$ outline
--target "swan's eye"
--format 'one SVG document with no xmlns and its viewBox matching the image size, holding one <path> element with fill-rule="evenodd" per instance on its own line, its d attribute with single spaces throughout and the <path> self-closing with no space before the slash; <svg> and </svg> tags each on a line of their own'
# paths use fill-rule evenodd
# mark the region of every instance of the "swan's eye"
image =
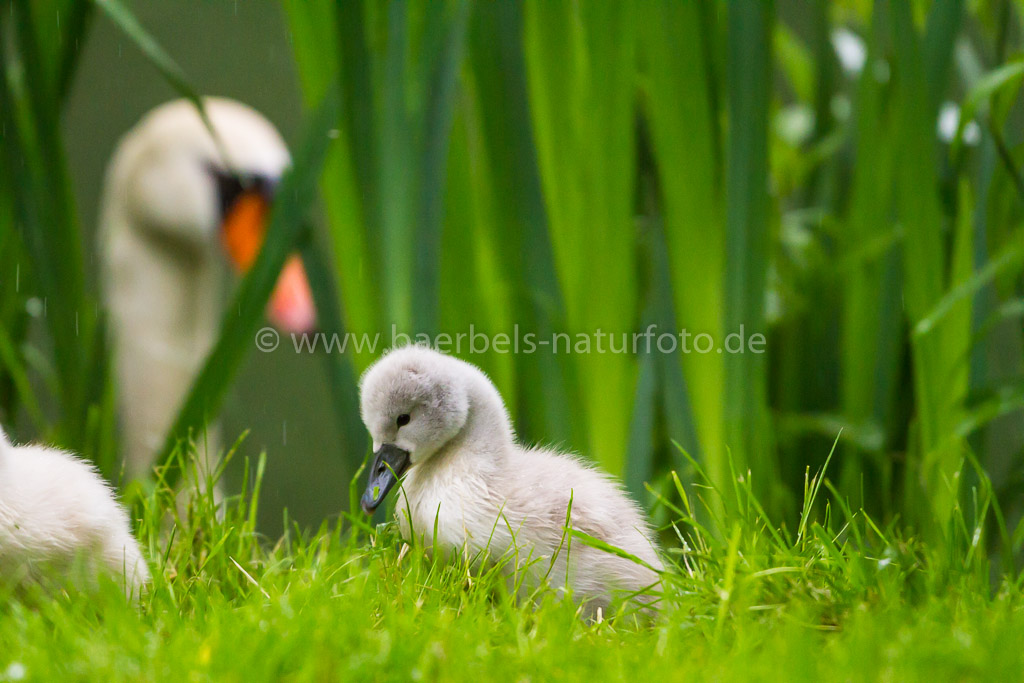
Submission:
<svg viewBox="0 0 1024 683">
<path fill-rule="evenodd" d="M 400 428 L 406 425 L 410 422 L 410 414 L 400 414 L 397 419 L 397 426 Z"/>
</svg>

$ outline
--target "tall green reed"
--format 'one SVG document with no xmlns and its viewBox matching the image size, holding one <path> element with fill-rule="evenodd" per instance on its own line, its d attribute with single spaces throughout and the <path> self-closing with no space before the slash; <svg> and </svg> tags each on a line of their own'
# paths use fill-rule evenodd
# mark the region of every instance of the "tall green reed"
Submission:
<svg viewBox="0 0 1024 683">
<path fill-rule="evenodd" d="M 667 389 L 671 368 L 640 356 L 471 356 L 496 377 L 528 439 L 555 440 L 586 451 L 612 471 L 626 473 L 634 491 L 675 459 L 664 445 L 671 436 L 691 441 L 712 481 L 722 484 L 748 472 L 769 508 L 790 510 L 804 466 L 820 462 L 840 427 L 840 490 L 854 503 L 888 514 L 903 512 L 923 527 L 945 529 L 961 498 L 963 458 L 977 441 L 965 441 L 980 384 L 967 370 L 979 322 L 971 295 L 946 301 L 958 289 L 995 294 L 976 278 L 989 262 L 985 254 L 1012 238 L 1015 207 L 998 230 L 978 227 L 977 179 L 961 145 L 951 166 L 935 128 L 940 105 L 972 85 L 954 60 L 954 44 L 966 55 L 1001 39 L 958 2 L 940 2 L 921 13 L 906 3 L 812 4 L 808 23 L 794 22 L 790 3 L 637 3 L 473 3 L 468 12 L 468 47 L 454 85 L 438 91 L 456 98 L 446 179 L 438 330 L 474 324 L 496 331 L 520 324 L 551 331 L 639 330 L 652 316 L 651 243 L 666 250 L 671 315 L 656 317 L 696 334 L 763 333 L 771 340 L 767 354 L 677 354 L 681 372 Z M 338 272 L 347 309 L 379 307 L 374 325 L 409 325 L 408 302 L 370 291 L 365 274 L 388 263 L 436 253 L 437 242 L 396 244 L 387 259 L 369 245 L 397 234 L 373 217 L 383 190 L 416 147 L 403 142 L 425 120 L 422 71 L 441 57 L 460 4 L 399 3 L 386 12 L 363 4 L 290 3 L 287 9 L 307 94 L 325 86 L 336 71 L 346 102 L 337 184 L 325 188 L 336 252 L 351 254 L 351 245 L 366 245 L 356 272 Z M 863 36 L 864 64 L 850 68 L 835 51 L 838 28 Z M 341 43 L 332 63 L 313 59 L 312 35 L 333 31 Z M 396 97 L 387 89 L 406 88 L 405 113 L 419 123 L 393 133 Z M 408 272 L 374 275 L 379 291 L 409 286 Z M 430 278 L 411 303 L 435 311 Z M 421 48 L 404 48 L 418 68 L 395 64 L 393 52 L 410 41 Z M 967 114 L 995 96 L 990 87 L 966 102 Z M 989 174 L 1014 176 L 1012 165 L 989 167 Z M 806 131 L 786 132 L 786 124 L 807 118 Z M 934 326 L 920 330 L 939 305 L 944 312 Z M 408 218 L 407 202 L 387 209 Z M 1020 274 L 1016 265 L 1004 271 L 1006 281 Z M 1012 287 L 994 295 L 1004 302 Z"/>
<path fill-rule="evenodd" d="M 681 441 L 718 489 L 743 480 L 770 510 L 794 521 L 804 471 L 823 462 L 839 429 L 837 496 L 886 517 L 899 513 L 936 539 L 956 537 L 956 520 L 978 475 L 964 465 L 974 457 L 986 468 L 1006 509 L 1019 509 L 1024 496 L 1014 473 L 1022 415 L 1020 300 L 1022 188 L 1018 131 L 1019 35 L 1002 29 L 987 7 L 941 2 L 810 3 L 806 21 L 797 20 L 793 3 L 643 2 L 289 2 L 284 4 L 306 108 L 316 112 L 291 180 L 300 194 L 276 207 L 267 250 L 239 292 L 246 319 L 225 324 L 223 335 L 167 445 L 211 419 L 241 357 L 282 253 L 303 245 L 333 330 L 369 334 L 465 332 L 523 334 L 636 333 L 651 324 L 711 335 L 719 346 L 734 331 L 768 336 L 767 353 L 505 353 L 460 351 L 489 371 L 507 399 L 524 439 L 554 442 L 588 453 L 640 493 L 669 490 L 668 467 L 695 474 L 670 441 Z M 0 195 L 0 262 L 0 404 L 67 445 L 111 452 L 113 437 L 102 323 L 87 278 L 57 122 L 92 3 L 18 3 L 0 17 L 4 177 Z M 119 24 L 182 94 L 190 94 L 187 80 L 123 7 L 108 0 L 95 5 Z M 366 348 L 331 369 L 342 414 L 354 412 L 354 374 L 374 357 Z M 317 177 L 328 223 L 329 257 L 308 243 L 304 225 Z M 32 347 L 25 291 L 40 295 L 51 347 Z M 937 136 L 936 121 L 946 101 L 962 101 L 962 117 L 951 145 Z M 853 33 L 866 51 L 859 67 L 834 49 Z M 35 393 L 40 384 L 57 396 L 59 420 Z M 58 7 L 69 20 L 57 36 L 46 17 Z M 1020 22 L 1020 8 L 1006 3 L 1000 16 Z"/>
</svg>

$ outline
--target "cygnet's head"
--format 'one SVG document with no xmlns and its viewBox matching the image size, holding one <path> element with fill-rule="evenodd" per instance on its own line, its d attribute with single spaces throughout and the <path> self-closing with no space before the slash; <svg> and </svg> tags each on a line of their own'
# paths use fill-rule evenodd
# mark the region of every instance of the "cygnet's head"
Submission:
<svg viewBox="0 0 1024 683">
<path fill-rule="evenodd" d="M 278 131 L 265 117 L 246 105 L 225 98 L 205 98 L 204 107 L 217 137 L 213 137 L 193 104 L 185 100 L 172 101 L 151 111 L 124 137 L 113 158 L 108 176 L 107 200 L 133 227 L 155 237 L 154 248 L 185 249 L 198 254 L 218 245 L 237 272 L 244 273 L 252 266 L 264 241 L 271 204 L 282 176 L 292 161 L 286 146 Z M 308 331 L 316 320 L 307 280 L 298 257 L 290 258 L 273 294 L 268 312 L 275 325 L 291 331 Z"/>
<path fill-rule="evenodd" d="M 422 346 L 413 345 L 391 350 L 364 373 L 360 383 L 361 416 L 372 438 L 375 453 L 366 490 L 362 498 L 363 509 L 369 513 L 377 508 L 405 471 L 434 457 L 466 427 L 472 411 L 488 411 L 483 417 L 498 439 L 512 439 L 511 428 L 500 395 L 483 373 L 473 365 Z"/>
</svg>

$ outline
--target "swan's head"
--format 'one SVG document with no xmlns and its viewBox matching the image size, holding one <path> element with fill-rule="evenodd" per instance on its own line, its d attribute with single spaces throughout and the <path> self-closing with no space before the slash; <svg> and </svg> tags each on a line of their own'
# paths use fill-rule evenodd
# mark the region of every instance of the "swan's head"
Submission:
<svg viewBox="0 0 1024 683">
<path fill-rule="evenodd" d="M 466 425 L 470 411 L 470 393 L 473 382 L 485 377 L 474 367 L 462 361 L 420 346 L 407 346 L 392 351 L 381 358 L 364 373 L 360 385 L 361 415 L 373 441 L 374 457 L 367 487 L 362 499 L 363 509 L 369 513 L 376 509 L 407 468 L 426 462 L 461 432 Z"/>
<path fill-rule="evenodd" d="M 218 138 L 211 135 L 195 107 L 185 100 L 170 102 L 150 112 L 124 139 L 113 160 L 109 176 L 108 201 L 116 202 L 131 225 L 153 238 L 155 248 L 172 248 L 202 254 L 209 246 L 218 246 L 238 272 L 246 272 L 255 261 L 265 236 L 270 207 L 283 174 L 290 164 L 290 155 L 277 129 L 259 113 L 243 104 L 223 98 L 205 98 L 205 109 Z M 285 266 L 271 300 L 268 313 L 274 323 L 289 331 L 308 331 L 315 323 L 315 309 L 301 261 L 294 255 Z"/>
</svg>

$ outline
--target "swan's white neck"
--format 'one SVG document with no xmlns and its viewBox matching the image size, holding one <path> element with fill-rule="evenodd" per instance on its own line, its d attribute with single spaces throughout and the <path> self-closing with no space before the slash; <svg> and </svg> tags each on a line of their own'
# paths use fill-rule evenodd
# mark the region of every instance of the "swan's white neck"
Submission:
<svg viewBox="0 0 1024 683">
<path fill-rule="evenodd" d="M 114 197 L 107 197 L 103 218 L 106 258 L 104 283 L 110 318 L 110 329 L 116 360 L 123 452 L 129 477 L 146 475 L 193 380 L 216 337 L 221 306 L 223 270 L 216 251 L 218 245 L 176 242 L 132 222 L 125 207 Z"/>
</svg>

